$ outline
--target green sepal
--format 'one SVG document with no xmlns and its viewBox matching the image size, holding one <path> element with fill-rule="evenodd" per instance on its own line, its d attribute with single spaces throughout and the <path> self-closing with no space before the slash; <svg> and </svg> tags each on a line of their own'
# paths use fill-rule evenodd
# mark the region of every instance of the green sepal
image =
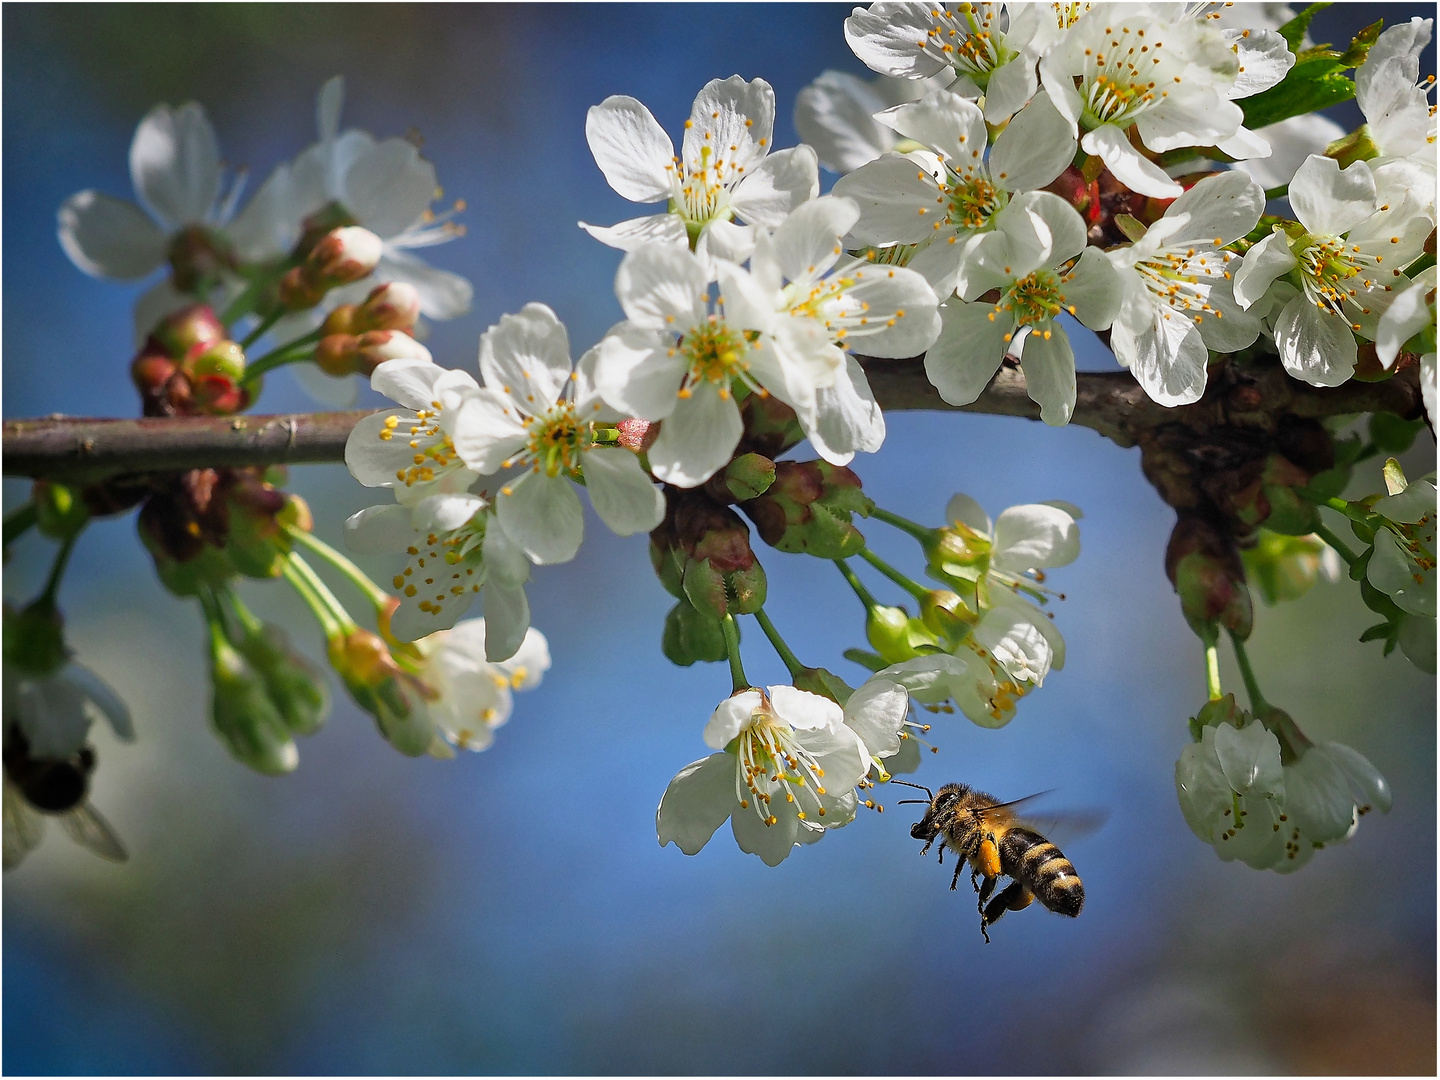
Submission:
<svg viewBox="0 0 1440 1080">
<path fill-rule="evenodd" d="M 810 692 L 830 699 L 843 707 L 854 692 L 853 688 L 837 675 L 823 668 L 806 668 L 799 674 L 794 677 L 792 684 L 798 689 Z"/>
<path fill-rule="evenodd" d="M 878 672 L 889 666 L 888 662 L 878 654 L 855 648 L 845 649 L 842 655 L 847 659 L 874 672 Z"/>
<path fill-rule="evenodd" d="M 723 631 L 719 620 L 710 618 L 698 611 L 683 597 L 667 614 L 662 635 L 662 653 L 676 666 L 689 666 L 697 662 L 720 662 L 728 659 Z"/>
</svg>

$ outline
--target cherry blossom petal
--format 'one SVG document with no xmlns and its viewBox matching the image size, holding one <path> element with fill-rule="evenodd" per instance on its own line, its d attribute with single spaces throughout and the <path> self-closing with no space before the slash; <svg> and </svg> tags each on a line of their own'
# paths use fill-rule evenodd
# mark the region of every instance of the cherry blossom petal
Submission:
<svg viewBox="0 0 1440 1080">
<path fill-rule="evenodd" d="M 1351 329 L 1342 319 L 1320 311 L 1300 295 L 1286 305 L 1276 322 L 1274 338 L 1286 370 L 1295 377 L 1316 386 L 1338 386 L 1350 379 L 1358 358 L 1358 349 Z"/>
<path fill-rule="evenodd" d="M 1357 161 L 1342 170 L 1338 161 L 1318 155 L 1311 155 L 1302 163 L 1290 185 L 1288 198 L 1297 217 L 1310 233 L 1339 236 L 1376 212 L 1376 190 L 1374 177 L 1366 163 Z"/>
<path fill-rule="evenodd" d="M 999 569 L 1023 573 L 1033 569 L 1064 566 L 1074 561 L 1080 553 L 1080 540 L 1078 526 L 1073 517 L 1063 510 L 1046 504 L 1027 504 L 1011 507 L 1004 511 L 995 522 L 992 555 L 992 565 Z"/>
<path fill-rule="evenodd" d="M 1184 192 L 1183 187 L 1168 177 L 1159 167 L 1139 153 L 1130 143 L 1124 132 L 1114 124 L 1104 124 L 1085 134 L 1079 144 L 1086 153 L 1099 156 L 1116 179 L 1133 191 L 1157 198 L 1176 198 Z"/>
<path fill-rule="evenodd" d="M 594 448 L 584 455 L 583 470 L 592 505 L 603 522 L 617 535 L 626 536 L 649 531 L 658 526 L 664 515 L 665 504 L 663 494 L 646 474 L 635 455 L 626 449 Z"/>
<path fill-rule="evenodd" d="M 738 216 L 749 224 L 776 227 L 784 221 L 787 214 L 803 203 L 819 195 L 818 164 L 814 150 L 804 144 L 773 153 L 749 169 L 732 192 L 731 207 Z"/>
<path fill-rule="evenodd" d="M 583 540 L 583 510 L 573 485 L 563 476 L 549 476 L 536 470 L 501 488 L 496 498 L 496 513 L 501 526 L 535 563 L 542 565 L 567 562 L 573 559 Z"/>
<path fill-rule="evenodd" d="M 941 306 L 942 328 L 940 335 L 925 357 L 925 373 L 945 401 L 953 405 L 969 404 L 978 398 L 998 370 L 1005 354 L 1011 326 L 1004 320 L 989 317 L 994 313 L 994 305 L 982 303 L 971 304 L 958 300 L 952 300 Z"/>
<path fill-rule="evenodd" d="M 733 398 L 722 398 L 714 387 L 707 383 L 696 387 L 691 396 L 680 400 L 664 424 L 648 455 L 654 476 L 664 482 L 686 488 L 698 486 L 729 462 L 743 431 L 743 423 Z"/>
<path fill-rule="evenodd" d="M 672 142 L 647 108 L 633 97 L 614 95 L 588 110 L 586 121 L 586 137 L 596 161 L 611 188 L 630 201 L 645 203 L 661 201 L 669 197 L 672 189 L 674 147 Z"/>
<path fill-rule="evenodd" d="M 712 167 L 722 160 L 726 173 L 734 165 L 747 172 L 768 153 L 773 137 L 775 98 L 771 85 L 763 79 L 748 81 L 736 75 L 723 80 L 712 80 L 704 86 L 694 101 L 683 139 L 682 156 L 687 167 L 692 174 L 704 168 L 701 151 L 704 146 L 711 147 L 709 161 Z"/>
<path fill-rule="evenodd" d="M 613 226 L 598 226 L 579 221 L 579 226 L 594 238 L 607 245 L 627 252 L 649 243 L 659 243 L 683 246 L 688 243 L 684 220 L 678 215 L 669 212 L 621 221 Z"/>
<path fill-rule="evenodd" d="M 737 807 L 735 797 L 736 760 L 733 755 L 721 752 L 689 764 L 669 783 L 656 812 L 657 837 L 661 847 L 673 842 L 687 855 L 696 855 Z"/>
<path fill-rule="evenodd" d="M 502 315 L 498 323 L 489 327 L 480 339 L 479 368 L 486 388 L 509 396 L 518 408 L 530 415 L 539 415 L 559 399 L 570 377 L 572 366 L 567 330 L 553 311 L 544 304 L 532 302 L 525 305 L 518 313 Z"/>
<path fill-rule="evenodd" d="M 1031 99 L 1010 122 L 994 143 L 989 163 L 990 172 L 996 185 L 1011 191 L 1037 190 L 1055 180 L 1073 160 L 1077 146 L 1074 124 L 1063 117 L 1056 109 L 1047 92 L 1042 91 Z"/>
<path fill-rule="evenodd" d="M 163 104 L 156 106 L 140 121 L 131 144 L 129 162 L 134 188 L 142 204 L 171 232 L 187 224 L 204 223 L 218 196 L 221 178 L 220 155 L 215 133 L 202 107 L 193 101 L 175 109 Z"/>
<path fill-rule="evenodd" d="M 801 140 L 815 149 L 819 163 L 832 172 L 848 173 L 894 147 L 895 135 L 875 120 L 873 114 L 885 108 L 887 103 L 870 84 L 850 74 L 828 69 L 797 95 L 794 119 Z"/>
<path fill-rule="evenodd" d="M 145 277 L 161 265 L 166 259 L 167 237 L 143 211 L 133 203 L 90 190 L 73 194 L 58 211 L 58 239 L 66 254 L 79 269 L 90 275 L 117 280 L 133 280 Z"/>
<path fill-rule="evenodd" d="M 1061 426 L 1068 423 L 1076 401 L 1076 379 L 1073 352 L 1065 332 L 1059 325 L 1042 323 L 1031 329 L 1024 339 L 1021 356 L 1029 396 L 1041 406 L 1041 418 L 1047 424 Z M 1044 329 L 1051 329 L 1050 340 L 1044 338 Z"/>
</svg>

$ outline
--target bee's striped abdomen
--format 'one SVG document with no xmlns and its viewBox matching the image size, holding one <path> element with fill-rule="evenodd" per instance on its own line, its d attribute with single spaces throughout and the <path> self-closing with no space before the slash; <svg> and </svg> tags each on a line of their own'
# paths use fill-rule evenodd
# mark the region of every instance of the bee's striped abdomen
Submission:
<svg viewBox="0 0 1440 1080">
<path fill-rule="evenodd" d="M 1074 866 L 1053 843 L 1031 830 L 1023 828 L 1012 828 L 1006 832 L 999 846 L 1003 871 L 1009 876 L 1025 883 L 1048 909 L 1071 917 L 1078 916 L 1084 902 L 1084 888 Z"/>
</svg>

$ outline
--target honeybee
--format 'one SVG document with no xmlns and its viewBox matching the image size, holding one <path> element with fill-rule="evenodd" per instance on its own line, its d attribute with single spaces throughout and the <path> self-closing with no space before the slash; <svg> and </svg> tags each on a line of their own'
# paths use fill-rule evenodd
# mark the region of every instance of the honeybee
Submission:
<svg viewBox="0 0 1440 1080">
<path fill-rule="evenodd" d="M 88 801 L 89 780 L 96 763 L 94 751 L 87 745 L 65 760 L 32 757 L 26 740 L 16 726 L 7 732 L 3 756 L 3 866 L 6 871 L 18 865 L 41 841 L 45 817 L 54 817 L 73 840 L 99 856 L 116 862 L 126 861 L 127 853 L 113 829 Z"/>
<path fill-rule="evenodd" d="M 1006 911 L 1019 911 L 1038 899 L 1047 909 L 1073 918 L 1079 915 L 1085 900 L 1084 887 L 1071 861 L 1040 832 L 1022 823 L 1015 814 L 1016 807 L 1039 796 L 1003 803 L 993 796 L 961 784 L 946 784 L 932 795 L 928 788 L 894 779 L 898 783 L 918 788 L 930 796 L 925 814 L 911 829 L 911 836 L 926 842 L 920 853 L 925 855 L 937 838 L 941 838 L 940 862 L 947 847 L 958 856 L 950 889 L 955 890 L 967 861 L 971 869 L 971 884 L 977 890 L 982 936 L 989 943 L 988 926 L 999 920 Z M 1001 876 L 1011 878 L 1011 883 L 991 899 Z M 923 802 L 927 800 L 901 800 L 905 802 Z"/>
</svg>

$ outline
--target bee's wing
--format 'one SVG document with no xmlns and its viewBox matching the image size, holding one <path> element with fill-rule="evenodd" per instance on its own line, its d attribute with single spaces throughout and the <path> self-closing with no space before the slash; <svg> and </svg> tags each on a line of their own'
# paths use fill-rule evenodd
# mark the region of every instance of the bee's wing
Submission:
<svg viewBox="0 0 1440 1080">
<path fill-rule="evenodd" d="M 6 778 L 3 789 L 3 870 L 8 871 L 19 865 L 30 851 L 39 845 L 43 835 L 44 823 L 42 816 L 27 804 L 17 788 Z"/>
<path fill-rule="evenodd" d="M 1052 806 L 1054 791 L 1052 789 L 988 808 L 985 812 L 1004 811 L 1018 823 L 1045 837 L 1062 848 L 1065 842 L 1078 840 L 1099 830 L 1108 821 L 1109 811 L 1102 808 L 1057 808 Z"/>
<path fill-rule="evenodd" d="M 99 856 L 111 861 L 124 862 L 128 857 L 124 847 L 114 830 L 87 800 L 59 817 L 60 825 L 74 841 Z"/>
</svg>

